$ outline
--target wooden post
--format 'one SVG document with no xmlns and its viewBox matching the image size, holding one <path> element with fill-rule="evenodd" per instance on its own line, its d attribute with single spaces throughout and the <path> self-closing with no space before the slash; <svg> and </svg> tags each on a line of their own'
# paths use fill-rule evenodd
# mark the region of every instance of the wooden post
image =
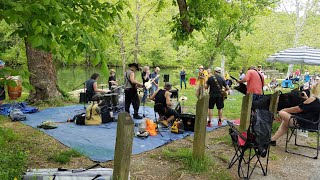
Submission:
<svg viewBox="0 0 320 180">
<path fill-rule="evenodd" d="M 253 94 L 248 94 L 244 96 L 242 100 L 241 114 L 240 121 L 239 131 L 242 132 L 247 130 L 250 124 L 251 110 L 252 106 Z"/>
<path fill-rule="evenodd" d="M 271 97 L 269 107 L 269 111 L 273 113 L 275 118 L 277 114 L 278 103 L 280 94 L 280 91 L 277 91 L 271 95 Z"/>
<path fill-rule="evenodd" d="M 115 153 L 114 164 L 113 179 L 118 180 L 127 180 L 129 176 L 130 163 L 132 151 L 133 138 L 134 132 L 134 123 L 132 119 L 128 113 L 126 112 L 120 112 L 118 118 L 117 133 L 116 140 Z"/>
<path fill-rule="evenodd" d="M 206 133 L 207 118 L 209 102 L 209 95 L 205 95 L 205 96 L 198 100 L 196 106 L 196 115 L 194 133 L 193 152 L 193 158 L 199 160 L 204 158 L 205 149 Z"/>
</svg>

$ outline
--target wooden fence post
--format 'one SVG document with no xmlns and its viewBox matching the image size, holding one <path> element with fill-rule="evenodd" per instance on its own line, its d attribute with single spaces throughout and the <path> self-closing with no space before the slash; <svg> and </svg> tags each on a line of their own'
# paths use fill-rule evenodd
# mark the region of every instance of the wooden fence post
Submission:
<svg viewBox="0 0 320 180">
<path fill-rule="evenodd" d="M 278 103 L 280 94 L 280 91 L 277 91 L 271 95 L 270 103 L 269 107 L 269 111 L 273 113 L 275 118 L 277 114 Z"/>
<path fill-rule="evenodd" d="M 207 118 L 209 102 L 209 95 L 206 95 L 200 99 L 198 99 L 196 106 L 196 116 L 194 132 L 193 152 L 193 158 L 196 159 L 203 159 L 204 157 L 205 150 L 206 132 Z"/>
<path fill-rule="evenodd" d="M 118 118 L 117 131 L 116 142 L 115 151 L 114 164 L 113 179 L 118 180 L 127 180 L 129 176 L 130 163 L 132 151 L 133 138 L 134 132 L 134 123 L 132 119 L 128 113 L 126 112 L 120 112 Z"/>
<path fill-rule="evenodd" d="M 242 102 L 241 112 L 240 123 L 239 130 L 240 132 L 245 131 L 247 130 L 250 124 L 251 110 L 252 106 L 253 94 L 248 94 L 243 97 Z"/>
</svg>

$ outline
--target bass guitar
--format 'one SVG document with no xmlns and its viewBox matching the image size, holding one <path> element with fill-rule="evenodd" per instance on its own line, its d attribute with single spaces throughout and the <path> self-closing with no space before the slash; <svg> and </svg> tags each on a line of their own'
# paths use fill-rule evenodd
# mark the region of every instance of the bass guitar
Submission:
<svg viewBox="0 0 320 180">
<path fill-rule="evenodd" d="M 152 87 L 152 83 L 160 76 L 158 74 L 156 77 L 151 79 L 147 82 L 146 81 L 144 85 L 146 89 L 150 89 Z"/>
<path fill-rule="evenodd" d="M 245 84 L 244 83 L 240 83 L 238 84 L 240 85 L 233 88 L 240 92 L 244 94 L 248 94 L 245 92 L 247 92 L 247 88 Z M 239 80 L 236 78 L 232 76 L 230 76 L 232 79 L 238 82 Z"/>
</svg>

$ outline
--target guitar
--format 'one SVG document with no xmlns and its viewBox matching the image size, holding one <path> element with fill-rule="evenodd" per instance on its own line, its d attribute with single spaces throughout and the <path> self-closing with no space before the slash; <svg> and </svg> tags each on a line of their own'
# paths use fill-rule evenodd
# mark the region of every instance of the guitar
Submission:
<svg viewBox="0 0 320 180">
<path fill-rule="evenodd" d="M 244 94 L 246 94 L 247 90 L 247 88 L 245 84 L 244 83 L 240 83 L 238 84 L 240 85 L 233 88 L 240 92 Z M 238 79 L 234 78 L 236 77 L 230 76 L 231 78 L 238 82 Z"/>
<path fill-rule="evenodd" d="M 152 87 L 152 83 L 161 75 L 157 75 L 156 77 L 151 79 L 147 82 L 146 81 L 144 85 L 146 89 L 150 89 Z"/>
</svg>

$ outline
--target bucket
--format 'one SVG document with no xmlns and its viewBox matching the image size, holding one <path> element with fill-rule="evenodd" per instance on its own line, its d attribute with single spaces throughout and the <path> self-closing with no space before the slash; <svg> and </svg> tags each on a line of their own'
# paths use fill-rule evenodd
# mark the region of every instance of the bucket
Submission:
<svg viewBox="0 0 320 180">
<path fill-rule="evenodd" d="M 16 86 L 14 86 L 8 85 L 8 91 L 9 99 L 11 100 L 15 100 L 21 97 L 22 89 L 22 84 L 21 80 L 19 76 L 12 76 L 11 79 L 12 80 L 16 82 Z"/>
</svg>

